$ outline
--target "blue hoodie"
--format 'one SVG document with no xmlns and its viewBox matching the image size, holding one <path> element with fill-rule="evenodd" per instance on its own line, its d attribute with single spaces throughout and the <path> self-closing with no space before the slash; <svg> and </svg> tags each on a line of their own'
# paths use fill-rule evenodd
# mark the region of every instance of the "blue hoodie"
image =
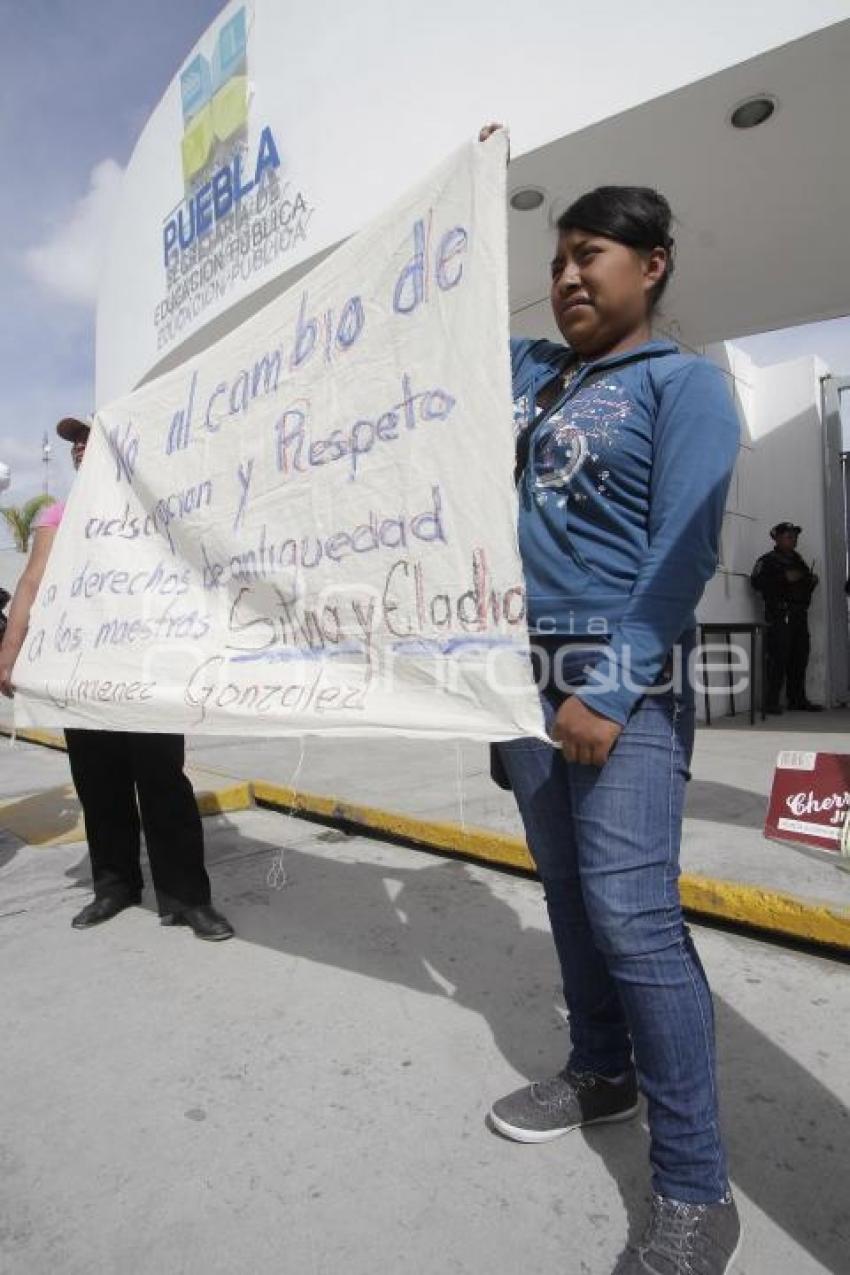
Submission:
<svg viewBox="0 0 850 1275">
<path fill-rule="evenodd" d="M 695 622 L 694 610 L 717 565 L 719 536 L 729 485 L 739 446 L 739 423 L 720 369 L 703 359 L 682 353 L 668 341 L 651 341 L 637 348 L 583 365 L 531 437 L 527 463 L 519 481 L 519 544 L 525 571 L 530 633 L 604 640 L 610 655 L 606 687 L 590 685 L 579 693 L 596 712 L 624 724 L 637 700 L 660 676 L 671 647 Z M 513 340 L 511 346 L 515 417 L 519 430 L 535 418 L 535 396 L 572 364 L 570 350 L 547 341 Z"/>
</svg>

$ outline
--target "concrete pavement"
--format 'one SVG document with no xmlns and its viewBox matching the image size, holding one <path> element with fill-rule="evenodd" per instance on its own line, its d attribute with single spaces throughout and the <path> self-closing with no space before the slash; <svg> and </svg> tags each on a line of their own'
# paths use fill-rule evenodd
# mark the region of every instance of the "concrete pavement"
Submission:
<svg viewBox="0 0 850 1275">
<path fill-rule="evenodd" d="M 203 736 L 187 740 L 195 785 L 207 790 L 200 803 L 205 812 L 246 806 L 252 793 L 274 805 L 296 804 L 323 817 L 334 814 L 367 831 L 394 834 L 403 839 L 490 862 L 531 868 L 513 799 L 491 784 L 486 747 L 465 742 L 434 743 L 402 738 L 352 741 L 314 737 L 301 740 Z M 843 709 L 815 716 L 791 712 L 751 728 L 746 717 L 724 718 L 698 732 L 684 828 L 682 898 L 691 912 L 850 950 L 850 873 L 840 871 L 837 856 L 763 839 L 762 829 L 777 753 L 782 749 L 850 752 L 850 710 Z M 55 804 L 62 807 L 69 795 L 66 791 L 45 804 L 50 837 Z M 0 703 L 0 732 L 11 729 L 9 706 Z M 37 808 L 19 834 L 28 837 L 38 825 Z M 39 737 L 59 741 L 60 736 L 38 731 Z"/>
<path fill-rule="evenodd" d="M 687 805 L 682 849 L 683 897 L 691 910 L 784 934 L 850 948 L 850 874 L 839 871 L 837 856 L 764 839 L 762 831 L 776 758 L 780 750 L 850 752 L 850 710 L 842 709 L 817 715 L 790 713 L 751 727 L 745 715 L 720 719 L 711 727 L 698 729 Z M 528 866 L 521 826 L 512 796 L 497 789 L 489 777 L 489 756 L 485 746 L 462 742 L 428 743 L 402 738 L 385 741 L 343 741 L 325 738 L 258 740 L 205 736 L 189 738 L 189 756 L 223 778 L 250 778 L 258 795 L 274 798 L 274 791 L 288 788 L 379 811 L 377 820 L 370 814 L 363 822 L 373 828 L 387 828 L 482 858 Z M 403 817 L 394 821 L 379 812 Z"/>
<path fill-rule="evenodd" d="M 790 713 L 750 727 L 744 715 L 721 719 L 711 726 L 698 728 L 688 798 L 683 864 L 685 870 L 808 895 L 850 907 L 850 877 L 836 870 L 832 858 L 765 841 L 761 835 L 776 757 L 780 750 L 850 751 L 850 708 L 817 715 Z M 343 741 L 324 737 L 259 739 L 212 736 L 188 736 L 189 759 L 224 777 L 251 778 L 434 820 L 446 820 L 517 836 L 522 830 L 512 795 L 499 790 L 490 779 L 487 746 L 460 741 L 437 743 L 407 739 Z"/>
<path fill-rule="evenodd" d="M 4 1096 L 0 1265 L 7 1275 L 233 1275 L 383 1275 L 403 1270 L 420 1275 L 607 1275 L 631 1227 L 641 1223 L 647 1192 L 645 1122 L 571 1135 L 545 1147 L 517 1147 L 489 1132 L 483 1120 L 491 1097 L 562 1064 L 567 1036 L 540 891 L 535 882 L 254 810 L 204 821 L 215 897 L 236 925 L 239 938 L 219 946 L 200 943 L 186 930 L 159 928 L 149 900 L 92 932 L 72 932 L 68 921 L 86 897 L 87 857 L 83 843 L 31 848 L 6 832 L 0 841 L 0 1084 Z M 850 1156 L 850 982 L 846 965 L 715 931 L 696 932 L 716 992 L 725 1114 L 735 1185 L 748 1231 L 738 1269 L 744 1275 L 808 1275 L 847 1272 L 850 1247 L 846 1194 Z M 31 773 L 52 756 L 40 750 L 27 761 Z"/>
</svg>

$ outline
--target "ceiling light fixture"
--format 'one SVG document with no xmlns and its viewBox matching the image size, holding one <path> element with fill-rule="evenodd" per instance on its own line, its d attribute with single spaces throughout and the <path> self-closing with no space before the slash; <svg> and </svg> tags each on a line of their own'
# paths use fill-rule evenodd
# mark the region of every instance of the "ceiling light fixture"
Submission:
<svg viewBox="0 0 850 1275">
<path fill-rule="evenodd" d="M 768 95 L 760 94 L 746 99 L 738 104 L 731 112 L 729 120 L 732 127 L 739 130 L 748 130 L 756 127 L 767 121 L 775 112 L 777 105 L 776 99 Z"/>
<path fill-rule="evenodd" d="M 541 189 L 531 186 L 515 190 L 511 195 L 509 201 L 512 208 L 517 211 L 526 212 L 533 211 L 541 207 L 545 199 L 545 194 Z"/>
</svg>

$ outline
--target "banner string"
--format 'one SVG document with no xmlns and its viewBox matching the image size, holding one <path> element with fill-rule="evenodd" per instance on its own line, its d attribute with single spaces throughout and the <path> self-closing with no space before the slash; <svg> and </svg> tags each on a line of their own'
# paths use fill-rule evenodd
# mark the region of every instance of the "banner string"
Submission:
<svg viewBox="0 0 850 1275">
<path fill-rule="evenodd" d="M 462 831 L 466 832 L 466 827 L 464 793 L 464 780 L 465 776 L 463 763 L 462 748 L 460 741 L 457 741 L 455 746 L 456 758 L 456 782 L 460 820 Z"/>
<path fill-rule="evenodd" d="M 267 873 L 266 881 L 269 889 L 282 890 L 289 883 L 284 863 L 284 848 L 282 847 L 274 853 L 271 864 Z M 296 819 L 297 793 L 297 786 L 303 765 L 306 751 L 305 736 L 301 735 L 299 739 L 300 748 L 298 761 L 290 781 L 289 786 L 293 793 L 293 803 L 286 817 L 291 821 Z"/>
</svg>

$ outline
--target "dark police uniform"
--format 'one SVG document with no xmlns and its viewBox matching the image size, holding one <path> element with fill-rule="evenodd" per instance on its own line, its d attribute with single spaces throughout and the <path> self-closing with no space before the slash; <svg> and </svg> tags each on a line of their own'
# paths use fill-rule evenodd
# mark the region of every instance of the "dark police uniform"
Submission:
<svg viewBox="0 0 850 1275">
<path fill-rule="evenodd" d="M 814 708 L 806 698 L 805 677 L 810 650 L 810 639 L 807 616 L 817 579 L 797 550 L 784 551 L 776 547 L 758 559 L 751 574 L 751 585 L 763 596 L 766 627 L 766 697 L 768 710 L 775 711 L 780 708 L 780 695 L 785 684 L 788 707 L 800 709 Z M 779 523 L 770 531 L 773 536 L 785 531 L 801 531 L 792 523 Z M 789 580 L 789 573 L 798 577 Z"/>
</svg>

